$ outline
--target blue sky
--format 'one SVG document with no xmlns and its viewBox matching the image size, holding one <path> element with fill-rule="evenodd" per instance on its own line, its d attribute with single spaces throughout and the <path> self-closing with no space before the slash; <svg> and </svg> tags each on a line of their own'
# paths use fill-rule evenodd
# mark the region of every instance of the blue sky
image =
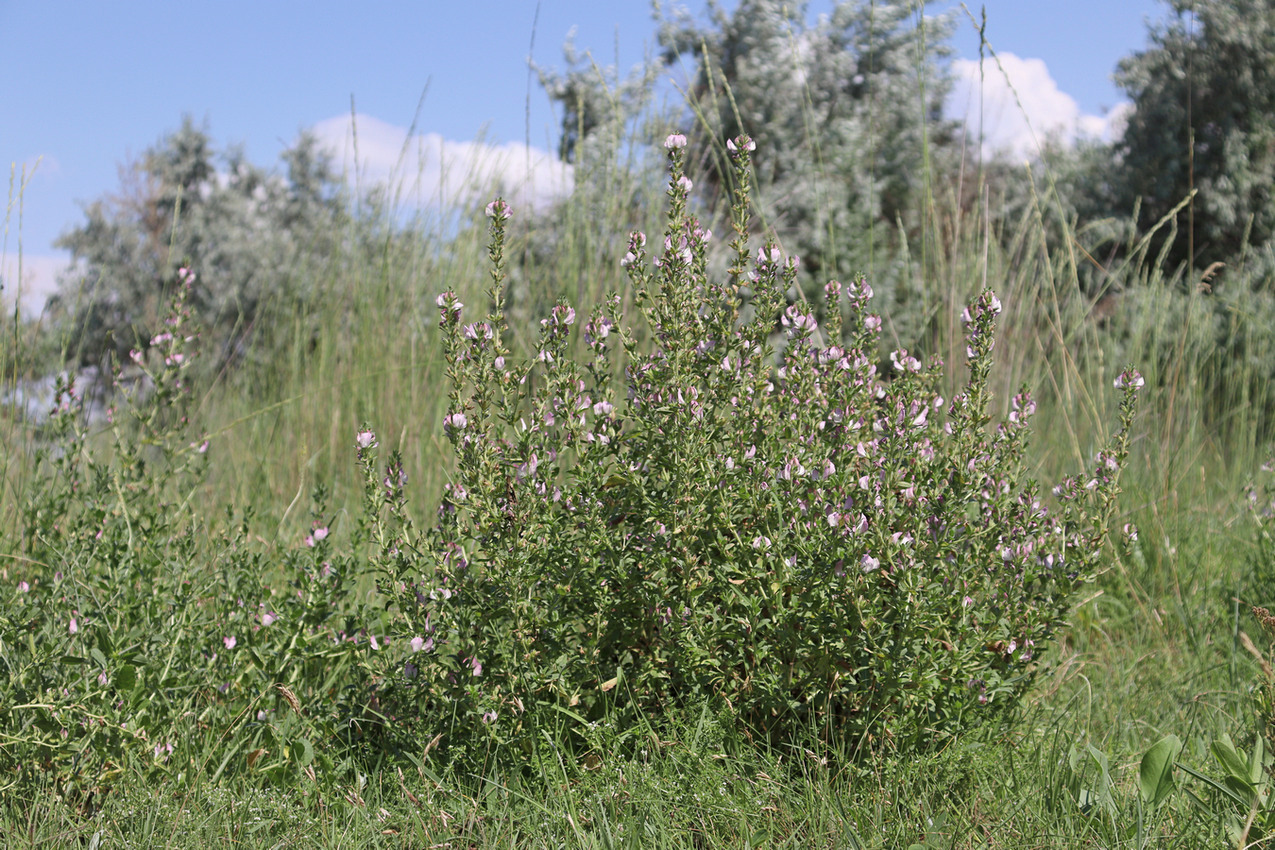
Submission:
<svg viewBox="0 0 1275 850">
<path fill-rule="evenodd" d="M 647 0 L 541 0 L 510 0 L 335 3 L 322 0 L 200 0 L 92 3 L 81 0 L 0 0 L 0 161 L 13 169 L 15 185 L 29 175 L 21 196 L 21 234 L 16 199 L 11 200 L 0 268 L 11 298 L 21 235 L 25 305 L 35 310 L 64 260 L 51 243 L 81 218 L 80 205 L 118 187 L 118 168 L 177 127 L 185 113 L 207 126 L 218 146 L 241 144 L 253 162 L 270 166 L 303 128 L 324 128 L 336 151 L 354 103 L 359 116 L 360 145 L 398 152 L 424 92 L 416 132 L 454 165 L 499 146 L 509 160 L 528 161 L 524 140 L 543 153 L 555 145 L 556 119 L 534 78 L 528 87 L 527 55 L 546 67 L 562 66 L 562 45 L 569 33 L 603 65 L 635 66 L 654 45 L 655 28 Z M 1163 17 L 1166 7 L 1155 0 L 986 0 L 989 40 L 1000 55 L 1036 125 L 1106 133 L 1105 115 L 1122 100 L 1110 77 L 1119 58 L 1146 45 L 1146 20 Z M 1030 144 L 1017 109 L 1003 108 L 1005 86 L 997 82 L 984 91 L 990 142 L 1025 156 Z M 977 33 L 963 14 L 955 40 L 958 76 L 970 74 L 978 45 Z M 548 183 L 571 178 L 544 153 L 535 159 Z M 832 7 L 830 0 L 811 0 L 811 16 Z M 953 114 L 963 114 L 970 92 L 952 102 Z M 938 0 L 930 11 L 960 7 L 951 0 Z M 684 2 L 692 12 L 703 14 L 702 2 Z"/>
</svg>

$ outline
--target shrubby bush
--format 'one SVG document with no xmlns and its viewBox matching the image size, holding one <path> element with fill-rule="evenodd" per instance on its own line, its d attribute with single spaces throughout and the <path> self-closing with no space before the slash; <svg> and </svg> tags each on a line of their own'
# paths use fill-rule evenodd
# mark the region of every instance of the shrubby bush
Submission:
<svg viewBox="0 0 1275 850">
<path fill-rule="evenodd" d="M 132 350 L 127 379 L 117 372 L 115 401 L 103 433 L 88 427 L 81 393 L 63 376 L 36 452 L 23 512 L 21 541 L 7 541 L 0 567 L 6 602 L 0 609 L 0 772 L 8 783 L 47 784 L 83 804 L 110 788 L 121 775 L 165 777 L 182 781 L 249 772 L 278 781 L 334 769 L 363 744 L 363 728 L 377 726 L 364 628 L 376 619 L 353 610 L 349 588 L 355 560 L 333 548 L 318 492 L 312 533 L 272 559 L 250 530 L 251 512 L 223 516 L 204 502 L 209 439 L 192 420 L 197 332 L 187 302 L 195 277 L 183 268 L 169 285 L 177 294 L 169 314 L 144 351 Z"/>
<path fill-rule="evenodd" d="M 438 297 L 449 380 L 445 428 L 458 464 L 433 527 L 418 529 L 402 492 L 407 475 L 396 453 L 381 467 L 372 429 L 359 433 L 368 533 L 381 550 L 372 559 L 397 607 L 397 636 L 413 650 L 395 678 L 395 700 L 413 703 L 433 749 L 459 759 L 530 750 L 567 729 L 583 741 L 598 720 L 633 730 L 705 705 L 743 735 L 789 741 L 809 734 L 877 751 L 906 750 L 942 740 L 1016 705 L 1064 619 L 1075 590 L 1099 571 L 1141 376 L 1123 372 L 1119 429 L 1090 472 L 1059 484 L 1051 510 L 1024 468 L 1024 454 L 1033 402 L 1026 388 L 1013 399 L 1008 420 L 991 428 L 988 379 L 999 300 L 986 291 L 966 310 L 968 381 L 950 401 L 938 395 L 944 364 L 895 350 L 890 374 L 878 374 L 875 355 L 881 319 L 870 312 L 870 283 L 826 284 L 827 322 L 821 326 L 806 303 L 787 304 L 799 265 L 769 241 L 754 254 L 748 245 L 751 138 L 733 139 L 732 264 L 722 281 L 705 272 L 711 236 L 688 212 L 683 135 L 666 140 L 671 167 L 669 221 L 661 241 L 632 233 L 624 259 L 643 321 L 630 323 L 618 294 L 584 318 L 562 302 L 542 322 L 537 356 L 517 363 L 505 345 L 503 240 L 511 209 L 501 200 L 490 204 L 492 280 L 485 317 L 473 319 L 450 291 Z"/>
</svg>

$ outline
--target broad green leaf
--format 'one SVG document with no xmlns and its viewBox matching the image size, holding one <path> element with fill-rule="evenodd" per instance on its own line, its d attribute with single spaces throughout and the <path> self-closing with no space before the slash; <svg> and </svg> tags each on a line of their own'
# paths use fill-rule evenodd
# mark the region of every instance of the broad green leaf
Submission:
<svg viewBox="0 0 1275 850">
<path fill-rule="evenodd" d="M 1229 775 L 1244 780 L 1247 784 L 1249 771 L 1246 761 L 1237 751 L 1229 736 L 1224 733 L 1221 737 L 1211 743 L 1210 748 L 1215 758 Z"/>
<path fill-rule="evenodd" d="M 114 680 L 114 684 L 117 690 L 124 692 L 132 691 L 136 685 L 138 679 L 136 669 L 133 665 L 124 665 L 117 672 Z"/>
<path fill-rule="evenodd" d="M 1175 735 L 1170 734 L 1160 739 L 1146 752 L 1141 761 L 1139 775 L 1142 798 L 1144 802 L 1155 808 L 1175 789 L 1172 774 L 1174 763 L 1182 748 L 1182 741 Z"/>
<path fill-rule="evenodd" d="M 308 738 L 302 737 L 295 740 L 293 754 L 298 765 L 303 768 L 309 765 L 313 760 L 315 756 L 315 751 L 312 743 Z"/>
</svg>

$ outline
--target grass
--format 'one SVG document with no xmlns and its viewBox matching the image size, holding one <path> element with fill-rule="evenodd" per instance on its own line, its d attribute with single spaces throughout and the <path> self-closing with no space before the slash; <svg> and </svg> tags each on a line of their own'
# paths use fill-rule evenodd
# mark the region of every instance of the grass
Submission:
<svg viewBox="0 0 1275 850">
<path fill-rule="evenodd" d="M 228 727 L 193 731 L 194 754 L 162 771 L 124 772 L 108 794 L 69 795 L 53 783 L 30 792 L 0 791 L 0 837 L 6 847 L 688 847 L 1199 847 L 1224 842 L 1218 794 L 1178 771 L 1179 790 L 1154 812 L 1138 798 L 1138 761 L 1154 741 L 1172 732 L 1185 742 L 1181 763 L 1216 774 L 1209 747 L 1223 732 L 1250 742 L 1261 732 L 1252 708 L 1259 666 L 1242 645 L 1241 633 L 1259 634 L 1246 606 L 1269 603 L 1272 564 L 1260 562 L 1242 496 L 1269 436 L 1269 347 L 1262 347 L 1262 304 L 1243 298 L 1244 280 L 1210 291 L 1142 252 L 1108 271 L 1108 289 L 1123 293 L 1117 312 L 1098 324 L 1073 246 L 1084 239 L 1054 212 L 1047 192 L 1018 218 L 995 221 L 941 193 L 923 212 L 929 250 L 907 266 L 913 285 L 928 295 L 926 347 L 960 363 L 960 309 L 986 280 L 1006 303 L 994 381 L 1000 405 L 1024 382 L 1037 389 L 1041 407 L 1031 453 L 1042 483 L 1089 460 L 1113 416 L 1112 378 L 1126 361 L 1140 365 L 1151 387 L 1138 422 L 1119 521 L 1138 525 L 1138 541 L 1112 547 L 1109 565 L 1071 615 L 1073 625 L 1042 665 L 1031 697 L 1011 723 L 977 732 L 943 750 L 903 761 L 862 764 L 801 749 L 765 751 L 730 740 L 708 716 L 693 716 L 637 746 L 620 746 L 621 730 L 598 728 L 593 758 L 568 763 L 546 759 L 516 776 L 435 775 L 419 758 L 371 767 L 347 760 L 317 778 L 271 784 L 249 770 L 213 783 L 201 768 Z M 351 219 L 348 253 L 336 267 L 307 269 L 312 299 L 266 316 L 285 341 L 271 362 L 224 376 L 202 389 L 196 412 L 212 439 L 215 459 L 196 503 L 254 507 L 251 532 L 265 577 L 282 573 L 284 553 L 311 527 L 307 496 L 317 482 L 330 486 L 332 526 L 345 534 L 360 499 L 349 443 L 359 423 L 375 419 L 385 447 L 402 451 L 418 516 L 429 516 L 448 477 L 450 452 L 441 436 L 443 365 L 432 298 L 446 288 L 481 304 L 486 265 L 483 228 L 405 230 Z M 510 300 L 528 325 L 562 294 L 584 315 L 609 287 L 622 285 L 616 253 L 630 227 L 649 229 L 661 203 L 644 174 L 631 163 L 601 166 L 607 191 L 565 206 L 550 227 L 528 228 L 515 250 L 524 257 Z M 41 428 L 0 409 L 0 536 L 14 542 Z M 2 329 L 15 355 L 4 360 L 6 389 L 27 372 L 30 328 L 8 321 Z M 0 581 L 11 587 L 21 571 L 22 551 L 6 543 Z M 214 547 L 201 547 L 183 568 L 195 573 L 216 560 Z M 1224 328 L 1215 325 L 1217 299 L 1230 299 Z M 365 576 L 354 589 L 364 602 L 375 599 Z M 1226 356 L 1245 340 L 1246 359 Z"/>
</svg>

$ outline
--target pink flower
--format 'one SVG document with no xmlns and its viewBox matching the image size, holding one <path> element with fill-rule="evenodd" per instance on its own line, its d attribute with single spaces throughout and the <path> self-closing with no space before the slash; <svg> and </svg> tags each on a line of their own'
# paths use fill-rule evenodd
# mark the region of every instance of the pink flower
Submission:
<svg viewBox="0 0 1275 850">
<path fill-rule="evenodd" d="M 487 205 L 485 212 L 487 217 L 503 220 L 510 218 L 512 214 L 512 210 L 508 203 L 501 199 L 496 199 Z"/>
<path fill-rule="evenodd" d="M 373 448 L 378 445 L 376 437 L 373 431 L 369 430 L 362 430 L 357 433 L 356 438 L 356 444 L 359 449 L 364 449 Z"/>
<path fill-rule="evenodd" d="M 416 636 L 411 639 L 410 644 L 411 648 L 414 653 L 419 652 L 424 648 L 425 640 L 422 636 Z"/>
<path fill-rule="evenodd" d="M 18 591 L 21 593 L 28 593 L 30 589 L 29 583 L 24 580 L 18 583 Z"/>
<path fill-rule="evenodd" d="M 759 248 L 756 260 L 760 263 L 768 262 L 779 263 L 782 259 L 782 254 L 779 248 L 773 244 L 765 247 Z"/>
<path fill-rule="evenodd" d="M 223 644 L 227 650 L 233 650 L 237 644 L 237 640 L 235 636 L 231 635 L 223 636 Z"/>
<path fill-rule="evenodd" d="M 1140 388 L 1145 385 L 1145 380 L 1141 374 L 1136 370 L 1128 370 L 1121 373 L 1115 380 L 1113 386 L 1118 389 L 1122 389 L 1127 387 Z"/>
<path fill-rule="evenodd" d="M 447 291 L 437 296 L 436 301 L 437 306 L 441 308 L 443 313 L 442 318 L 445 322 L 448 318 L 448 310 L 455 314 L 458 319 L 464 307 L 463 303 L 458 300 L 454 292 Z"/>
<path fill-rule="evenodd" d="M 890 359 L 896 370 L 903 371 L 918 372 L 921 368 L 921 364 L 919 360 L 908 353 L 906 349 L 898 349 L 890 353 Z"/>
<path fill-rule="evenodd" d="M 470 664 L 473 677 L 478 677 L 482 675 L 483 667 L 480 661 L 476 657 L 472 658 Z"/>
<path fill-rule="evenodd" d="M 683 148 L 687 145 L 687 139 L 685 135 L 681 134 L 670 134 L 666 139 L 663 146 L 670 151 Z"/>
<path fill-rule="evenodd" d="M 72 617 L 69 622 L 68 629 L 69 634 L 76 634 L 78 631 L 78 624 L 76 618 Z"/>
<path fill-rule="evenodd" d="M 262 615 L 261 620 L 263 626 L 269 626 L 278 619 L 278 614 L 272 611 L 267 611 Z"/>
</svg>

